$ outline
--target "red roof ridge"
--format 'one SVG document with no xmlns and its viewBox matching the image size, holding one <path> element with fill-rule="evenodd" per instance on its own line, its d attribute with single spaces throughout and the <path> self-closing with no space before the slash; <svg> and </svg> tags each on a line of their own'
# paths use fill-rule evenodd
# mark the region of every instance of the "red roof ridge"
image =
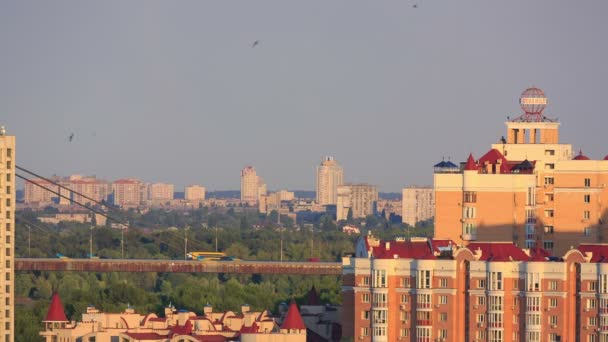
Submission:
<svg viewBox="0 0 608 342">
<path fill-rule="evenodd" d="M 43 322 L 69 322 L 65 314 L 64 310 L 63 305 L 57 292 L 55 292 L 52 297 L 48 312 Z"/>
</svg>

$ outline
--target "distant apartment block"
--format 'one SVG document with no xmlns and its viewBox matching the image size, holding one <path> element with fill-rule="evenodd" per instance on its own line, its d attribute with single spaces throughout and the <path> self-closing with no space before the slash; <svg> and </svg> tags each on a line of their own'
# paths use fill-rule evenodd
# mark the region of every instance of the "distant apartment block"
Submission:
<svg viewBox="0 0 608 342">
<path fill-rule="evenodd" d="M 74 201 L 84 204 L 91 204 L 95 201 L 106 200 L 111 191 L 111 185 L 106 181 L 100 180 L 93 176 L 87 176 L 73 175 L 71 176 L 62 178 L 58 177 L 53 177 L 49 178 L 52 182 L 42 179 L 32 179 L 32 182 L 25 182 L 25 192 L 24 197 L 25 204 L 32 206 L 44 206 L 52 204 L 69 205 Z M 60 185 L 53 184 L 54 182 Z M 61 194 L 60 197 L 57 193 Z"/>
<path fill-rule="evenodd" d="M 343 184 L 343 169 L 332 156 L 326 156 L 317 168 L 317 184 L 316 188 L 317 202 L 321 205 L 333 205 L 337 204 L 337 198 L 338 196 L 337 187 Z"/>
<path fill-rule="evenodd" d="M 52 192 L 45 189 L 46 188 L 51 190 L 57 192 L 59 191 L 59 187 L 48 181 L 43 179 L 33 178 L 30 180 L 33 182 L 24 182 L 24 203 L 31 206 L 45 206 L 54 203 L 54 200 L 57 201 L 58 195 Z"/>
<path fill-rule="evenodd" d="M 185 187 L 185 200 L 191 202 L 201 202 L 205 201 L 206 195 L 206 188 L 202 186 L 198 185 L 191 185 Z"/>
<path fill-rule="evenodd" d="M 374 213 L 375 204 L 378 199 L 378 192 L 376 186 L 365 184 L 346 184 L 337 187 L 337 199 L 336 212 L 337 220 L 346 220 L 348 216 L 348 212 L 352 210 L 352 218 L 363 218 Z"/>
<path fill-rule="evenodd" d="M 393 215 L 401 217 L 402 213 L 402 200 L 396 200 L 378 199 L 376 206 L 376 211 L 379 215 L 384 211 L 385 218 L 388 219 Z"/>
<path fill-rule="evenodd" d="M 147 196 L 147 187 L 145 183 L 143 183 L 136 179 L 120 179 L 113 182 L 112 186 L 112 190 L 114 198 L 114 204 L 119 206 L 126 207 L 133 207 L 140 206 L 143 202 L 143 201 Z"/>
<path fill-rule="evenodd" d="M 428 220 L 434 218 L 434 209 L 435 205 L 434 198 L 434 189 L 431 187 L 409 187 L 403 189 L 402 204 L 402 222 L 414 227 L 419 222 Z"/>
<path fill-rule="evenodd" d="M 241 172 L 241 201 L 251 204 L 257 204 L 261 195 L 265 195 L 267 191 L 266 185 L 261 177 L 258 176 L 254 167 L 252 166 L 246 166 Z"/>
<path fill-rule="evenodd" d="M 259 205 L 258 203 L 260 213 L 268 213 L 274 210 L 280 210 L 282 202 L 289 202 L 294 200 L 294 193 L 286 190 L 282 190 L 280 191 L 260 196 Z"/>
<path fill-rule="evenodd" d="M 148 185 L 148 200 L 154 203 L 170 201 L 174 199 L 174 185 L 165 183 L 153 183 Z"/>
</svg>

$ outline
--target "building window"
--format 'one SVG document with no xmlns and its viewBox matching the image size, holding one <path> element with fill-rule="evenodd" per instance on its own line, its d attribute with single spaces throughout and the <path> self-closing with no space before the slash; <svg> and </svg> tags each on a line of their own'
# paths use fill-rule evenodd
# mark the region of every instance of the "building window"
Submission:
<svg viewBox="0 0 608 342">
<path fill-rule="evenodd" d="M 499 296 L 490 296 L 489 299 L 489 311 L 502 311 L 503 305 L 503 297 Z"/>
<path fill-rule="evenodd" d="M 583 215 L 583 219 L 585 220 L 589 220 L 590 218 L 590 211 L 584 211 Z"/>
<path fill-rule="evenodd" d="M 589 187 L 591 186 L 591 179 L 589 178 L 585 178 L 584 181 L 584 187 L 588 188 Z"/>
<path fill-rule="evenodd" d="M 400 337 L 408 337 L 409 335 L 409 330 L 411 329 L 407 328 L 404 328 L 400 329 Z"/>
<path fill-rule="evenodd" d="M 439 339 L 444 340 L 446 340 L 448 336 L 448 331 L 445 329 L 440 329 L 438 335 Z"/>
<path fill-rule="evenodd" d="M 553 280 L 551 281 L 549 281 L 549 290 L 552 291 L 556 291 L 558 289 L 558 285 L 557 281 Z"/>
<path fill-rule="evenodd" d="M 361 335 L 364 336 L 369 336 L 369 328 L 363 327 L 365 328 L 361 328 Z"/>
<path fill-rule="evenodd" d="M 10 223 L 6 223 L 6 231 L 10 231 L 11 229 L 11 224 Z"/>
<path fill-rule="evenodd" d="M 417 284 L 417 288 L 431 288 L 431 271 L 429 270 L 420 270 L 418 271 Z"/>
<path fill-rule="evenodd" d="M 553 315 L 549 317 L 549 324 L 552 325 L 557 325 L 558 317 L 555 315 Z"/>
<path fill-rule="evenodd" d="M 554 183 L 554 178 L 552 177 L 545 177 L 544 180 L 544 184 L 547 185 L 553 185 Z"/>
<path fill-rule="evenodd" d="M 441 314 L 440 312 L 440 321 L 446 322 L 448 320 L 448 316 L 446 312 L 442 312 Z"/>
<path fill-rule="evenodd" d="M 585 227 L 583 232 L 584 236 L 587 236 L 591 235 L 591 227 Z"/>
<path fill-rule="evenodd" d="M 541 282 L 540 277 L 540 273 L 526 273 L 526 291 L 532 292 L 535 291 L 540 291 L 540 284 Z"/>
<path fill-rule="evenodd" d="M 502 272 L 490 272 L 488 276 L 489 278 L 489 282 L 490 286 L 489 290 L 503 290 L 502 282 L 503 280 L 502 276 Z"/>
<path fill-rule="evenodd" d="M 474 219 L 476 216 L 476 208 L 474 207 L 470 207 L 466 206 L 468 207 L 464 207 L 464 218 L 467 219 Z"/>
<path fill-rule="evenodd" d="M 599 277 L 599 293 L 603 293 L 604 294 L 608 293 L 608 275 L 606 274 L 600 274 Z"/>
<path fill-rule="evenodd" d="M 362 296 L 362 302 L 367 303 L 369 303 L 370 299 L 370 297 L 369 293 L 363 293 Z"/>
<path fill-rule="evenodd" d="M 483 296 L 478 296 L 477 299 L 477 305 L 484 306 L 485 304 L 485 297 Z"/>
<path fill-rule="evenodd" d="M 545 196 L 545 202 L 553 202 L 554 200 L 554 194 L 552 193 L 546 193 Z"/>
<path fill-rule="evenodd" d="M 485 315 L 483 314 L 478 314 L 477 317 L 477 323 L 484 323 L 485 321 Z"/>
<path fill-rule="evenodd" d="M 441 278 L 440 281 L 440 287 L 443 288 L 447 288 L 448 286 L 448 280 L 445 278 Z"/>
<path fill-rule="evenodd" d="M 372 287 L 376 288 L 381 287 L 381 288 L 386 287 L 386 270 L 374 270 L 373 273 L 374 276 L 372 280 Z"/>
<path fill-rule="evenodd" d="M 555 150 L 550 149 L 546 149 L 548 150 L 545 150 L 545 155 L 547 156 L 551 156 L 555 155 Z"/>
<path fill-rule="evenodd" d="M 11 254 L 11 249 L 10 248 L 6 248 L 6 256 L 10 256 Z"/>
<path fill-rule="evenodd" d="M 595 309 L 597 307 L 597 303 L 596 299 L 592 298 L 588 299 L 587 300 L 587 304 L 586 308 L 589 310 Z"/>
<path fill-rule="evenodd" d="M 550 308 L 554 308 L 557 307 L 557 298 L 550 298 L 549 301 L 549 306 Z"/>
<path fill-rule="evenodd" d="M 552 241 L 544 241 L 543 244 L 544 249 L 551 250 L 554 248 L 554 242 Z"/>
<path fill-rule="evenodd" d="M 364 320 L 369 320 L 370 312 L 371 311 L 362 311 L 362 317 L 360 317 Z"/>
<path fill-rule="evenodd" d="M 10 198 L 7 198 L 6 201 L 6 206 L 9 207 L 11 206 L 11 202 Z"/>
<path fill-rule="evenodd" d="M 591 326 L 595 326 L 597 321 L 595 316 L 591 316 L 590 318 L 589 316 L 589 324 L 587 325 Z"/>
<path fill-rule="evenodd" d="M 555 164 L 551 163 L 547 163 L 546 165 L 545 163 L 545 169 L 553 170 L 555 168 Z"/>
<path fill-rule="evenodd" d="M 544 212 L 544 216 L 548 218 L 550 218 L 554 217 L 554 210 L 552 209 L 545 209 Z"/>
<path fill-rule="evenodd" d="M 544 232 L 547 234 L 553 234 L 554 232 L 554 227 L 552 226 L 544 226 Z"/>
<path fill-rule="evenodd" d="M 401 295 L 401 302 L 404 303 L 408 303 L 409 301 L 409 296 L 407 295 Z"/>
<path fill-rule="evenodd" d="M 597 282 L 595 281 L 589 281 L 588 286 L 588 290 L 591 291 L 597 291 Z"/>
<path fill-rule="evenodd" d="M 476 192 L 470 191 L 465 191 L 463 195 L 464 197 L 464 203 L 476 203 L 477 197 L 477 196 Z"/>
<path fill-rule="evenodd" d="M 519 288 L 519 281 L 518 279 L 514 279 L 513 282 L 513 289 L 516 290 Z"/>
<path fill-rule="evenodd" d="M 590 194 L 585 194 L 584 197 L 584 203 L 590 203 Z"/>
<path fill-rule="evenodd" d="M 362 285 L 365 286 L 369 286 L 369 277 L 365 276 L 367 277 L 363 277 L 362 280 Z"/>
<path fill-rule="evenodd" d="M 439 296 L 439 301 L 440 303 L 438 304 L 447 304 L 448 298 L 446 295 L 443 295 Z"/>
<path fill-rule="evenodd" d="M 485 289 L 486 287 L 486 280 L 484 279 L 479 279 L 477 283 L 477 288 L 481 289 Z"/>
</svg>

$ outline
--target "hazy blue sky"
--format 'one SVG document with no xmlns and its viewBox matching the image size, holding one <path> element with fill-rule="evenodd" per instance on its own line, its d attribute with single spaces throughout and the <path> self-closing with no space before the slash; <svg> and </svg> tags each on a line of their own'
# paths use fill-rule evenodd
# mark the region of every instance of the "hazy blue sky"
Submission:
<svg viewBox="0 0 608 342">
<path fill-rule="evenodd" d="M 396 1 L 345 0 L 267 1 L 0 1 L 0 121 L 18 141 L 17 164 L 46 175 L 93 174 L 109 180 L 134 176 L 146 181 L 175 183 L 179 192 L 184 184 L 199 183 L 212 189 L 239 189 L 240 169 L 251 163 L 272 189 L 314 189 L 315 169 L 324 155 L 333 155 L 344 167 L 346 181 L 376 183 L 382 191 L 398 191 L 408 184 L 432 184 L 432 165 L 446 156 L 461 162 L 472 151 L 477 158 L 505 132 L 505 117 L 519 115 L 518 97 L 525 88 L 534 85 L 543 89 L 550 99 L 547 114 L 561 119 L 561 140 L 582 149 L 590 157 L 600 159 L 608 153 L 606 103 L 608 96 L 608 1 L 511 0 L 507 1 L 404 0 Z"/>
</svg>

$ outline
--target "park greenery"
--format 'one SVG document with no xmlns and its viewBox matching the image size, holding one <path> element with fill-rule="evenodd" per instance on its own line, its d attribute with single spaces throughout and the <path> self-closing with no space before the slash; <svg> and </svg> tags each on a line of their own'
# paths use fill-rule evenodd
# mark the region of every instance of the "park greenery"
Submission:
<svg viewBox="0 0 608 342">
<path fill-rule="evenodd" d="M 221 211 L 202 207 L 197 209 L 183 211 L 155 209 L 143 213 L 134 210 L 111 213 L 113 218 L 130 224 L 127 230 L 111 228 L 110 224 L 92 228 L 90 224 L 67 222 L 52 225 L 39 222 L 38 217 L 52 214 L 57 209 L 49 208 L 39 212 L 23 210 L 16 213 L 16 257 L 53 258 L 57 253 L 74 258 L 85 258 L 90 254 L 92 236 L 93 255 L 103 258 L 157 259 L 184 259 L 186 239 L 188 251 L 219 251 L 243 260 L 266 260 L 277 261 L 281 259 L 281 240 L 283 247 L 283 261 L 305 261 L 312 258 L 324 261 L 340 261 L 343 256 L 353 253 L 356 236 L 342 233 L 341 227 L 348 224 L 363 228 L 362 233 L 369 231 L 382 238 L 392 238 L 398 236 L 428 236 L 432 234 L 431 226 L 410 227 L 390 222 L 382 217 L 370 216 L 364 219 L 335 222 L 329 215 L 320 215 L 310 222 L 295 222 L 286 216 L 281 216 L 279 225 L 276 211 L 264 216 L 250 208 L 232 208 Z M 65 306 L 66 315 L 72 320 L 78 320 L 89 304 L 108 312 L 121 312 L 130 304 L 139 312 L 153 312 L 160 314 L 167 305 L 200 313 L 204 305 L 211 304 L 217 311 L 238 310 L 245 302 L 254 309 L 275 311 L 279 303 L 288 301 L 293 298 L 300 302 L 304 301 L 306 294 L 314 284 L 323 303 L 341 304 L 341 277 L 328 276 L 258 275 L 151 273 L 111 273 L 41 272 L 17 273 L 15 280 L 16 312 L 16 334 L 26 340 L 39 340 L 38 335 L 53 292 L 58 292 Z"/>
</svg>

